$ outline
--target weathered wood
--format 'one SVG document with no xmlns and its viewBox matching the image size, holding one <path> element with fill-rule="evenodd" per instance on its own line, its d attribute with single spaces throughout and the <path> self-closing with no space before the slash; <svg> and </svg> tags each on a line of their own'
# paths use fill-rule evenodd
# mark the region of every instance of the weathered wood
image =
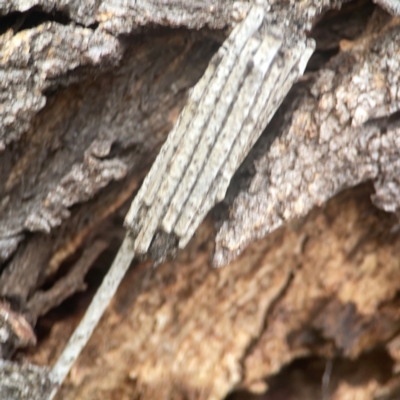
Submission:
<svg viewBox="0 0 400 400">
<path fill-rule="evenodd" d="M 9 147 L 1 154 L 2 197 L 5 201 L 2 216 L 1 229 L 6 237 L 22 234 L 25 229 L 36 230 L 50 230 L 51 234 L 47 233 L 28 236 L 15 255 L 6 266 L 0 278 L 0 291 L 3 297 L 11 298 L 23 308 L 30 295 L 42 285 L 43 281 L 57 271 L 62 262 L 75 253 L 86 240 L 90 241 L 95 229 L 101 229 L 102 221 L 127 201 L 134 192 L 182 107 L 186 92 L 196 81 L 203 72 L 207 62 L 217 48 L 216 44 L 200 34 L 162 32 L 152 37 L 138 39 L 126 51 L 124 60 L 116 70 L 67 89 L 54 96 L 45 110 L 36 117 L 33 128 L 25 134 L 16 149 Z M 153 82 L 156 75 L 159 83 Z M 71 205 L 75 210 L 70 212 Z"/>
<path fill-rule="evenodd" d="M 239 259 L 224 270 L 210 270 L 208 262 L 213 250 L 213 220 L 203 225 L 185 251 L 178 253 L 178 259 L 153 270 L 147 262 L 131 272 L 86 350 L 74 368 L 58 398 L 90 399 L 153 398 L 221 398 L 234 389 L 267 392 L 263 398 L 322 399 L 356 396 L 384 399 L 396 397 L 397 379 L 391 368 L 398 368 L 398 226 L 394 216 L 377 210 L 368 199 L 372 196 L 390 211 L 397 208 L 397 120 L 396 73 L 398 21 L 377 9 L 370 19 L 373 3 L 359 1 L 339 12 L 328 13 L 310 36 L 317 36 L 317 53 L 304 80 L 291 91 L 266 132 L 232 181 L 223 205 L 216 210 L 217 226 L 241 227 L 246 244 L 260 236 L 265 224 L 254 226 L 255 208 L 240 199 L 277 195 L 278 206 L 271 208 L 281 223 L 305 213 L 315 204 L 322 204 L 337 191 L 372 177 L 377 192 L 364 185 L 340 195 L 296 225 L 283 227 L 250 247 Z M 38 10 L 26 11 L 28 2 L 0 2 L 0 12 L 22 11 L 5 19 L 9 32 L 1 31 L 3 63 L 15 78 L 12 94 L 29 100 L 20 109 L 7 109 L 15 118 L 3 137 L 7 142 L 0 156 L 0 245 L 3 264 L 0 279 L 1 295 L 10 301 L 14 321 L 31 321 L 82 287 L 83 275 L 92 264 L 107 266 L 124 234 L 121 225 L 129 203 L 183 106 L 189 87 L 194 86 L 234 22 L 244 18 L 248 5 L 221 1 L 213 11 L 208 3 L 175 2 L 172 10 L 152 1 L 152 13 L 144 15 L 142 9 L 151 3 L 73 2 L 57 3 L 33 0 L 47 15 L 49 22 L 34 23 Z M 39 347 L 17 356 L 42 365 L 53 365 L 89 300 L 85 299 L 65 320 L 45 315 L 38 326 L 55 326 L 44 339 L 39 332 Z M 177 242 L 157 233 L 150 250 L 159 258 Z M 146 24 L 217 28 L 228 27 L 226 31 L 151 30 Z M 0 348 L 5 356 L 36 338 L 31 334 L 16 336 L 18 340 Z M 288 2 L 272 1 L 264 3 L 272 19 L 287 8 Z M 295 182 L 313 171 L 320 188 L 318 192 Z M 331 117 L 339 118 L 347 109 L 355 125 L 339 121 L 340 132 L 332 131 Z M 323 7 L 340 4 L 327 1 L 310 8 L 307 29 Z M 222 257 L 225 262 L 245 246 L 239 240 Z M 331 94 L 343 107 L 323 108 Z M 349 101 L 352 91 L 367 102 L 353 106 Z M 376 135 L 366 148 L 360 144 L 368 131 Z M 309 196 L 306 208 L 294 207 L 304 194 Z M 312 163 L 301 162 L 303 149 L 314 158 Z M 215 199 L 205 197 L 207 209 L 221 193 L 215 184 Z M 61 38 L 76 39 L 74 49 L 67 48 Z M 24 380 L 25 367 L 14 363 L 13 368 Z M 341 157 L 328 145 L 340 143 Z M 267 216 L 270 211 L 261 201 L 259 210 Z M 323 62 L 336 52 L 340 53 L 328 65 Z M 327 170 L 334 186 L 324 184 Z M 165 226 L 175 219 L 172 213 L 166 216 Z M 17 76 L 27 76 L 25 88 Z M 215 261 L 222 254 L 219 240 Z M 18 43 L 27 45 L 19 56 Z M 15 326 L 7 325 L 8 332 L 17 332 Z M 310 389 L 306 380 L 315 375 Z M 369 99 L 388 108 L 375 107 Z M 0 328 L 6 326 L 0 312 Z M 297 190 L 288 194 L 288 185 Z M 0 375 L 9 368 L 0 366 Z M 202 182 L 209 184 L 209 173 Z M 360 165 L 369 173 L 362 175 Z M 351 42 L 361 32 L 363 37 Z"/>
<path fill-rule="evenodd" d="M 45 110 L 34 119 L 32 128 L 18 140 L 16 162 L 12 162 L 11 156 L 16 149 L 10 145 L 2 152 L 3 196 L 2 231 L 4 235 L 3 259 L 8 260 L 19 241 L 25 240 L 3 271 L 0 284 L 2 296 L 12 301 L 14 308 L 22 312 L 30 322 L 34 323 L 38 316 L 55 306 L 67 296 L 81 289 L 84 274 L 94 261 L 94 256 L 80 271 L 80 262 L 64 277 L 47 291 L 40 287 L 56 274 L 60 266 L 84 246 L 92 247 L 99 235 L 110 241 L 112 235 L 103 222 L 131 197 L 139 182 L 180 110 L 188 88 L 195 83 L 218 44 L 203 35 L 162 32 L 157 36 L 141 37 L 132 45 L 125 44 L 125 55 L 120 66 L 113 72 L 101 75 L 98 70 L 94 81 L 84 71 L 77 77 L 84 82 L 69 88 L 52 98 Z M 1 345 L 6 356 L 28 342 L 9 340 Z M 53 34 L 45 26 L 38 30 L 39 41 L 43 39 L 40 35 Z M 23 233 L 26 229 L 45 233 L 24 237 Z M 93 199 L 104 186 L 108 186 L 107 191 Z M 111 181 L 124 179 L 120 184 L 111 185 Z M 42 55 L 53 54 L 51 49 Z M 148 40 L 154 41 L 154 45 L 148 45 Z M 154 75 L 159 81 L 154 85 Z M 80 208 L 75 205 L 86 202 Z M 51 40 L 58 41 L 56 34 Z M 150 140 L 142 141 L 147 136 Z"/>
<path fill-rule="evenodd" d="M 168 242 L 174 242 L 174 236 L 178 238 L 180 248 L 184 248 L 212 206 L 224 198 L 232 176 L 271 118 L 296 80 L 301 76 L 314 49 L 314 41 L 306 39 L 302 30 L 307 29 L 310 19 L 307 13 L 312 3 L 296 7 L 289 13 L 265 13 L 265 6 L 252 5 L 243 21 L 238 24 L 221 47 L 200 81 L 193 90 L 188 102 L 135 199 L 125 220 L 125 224 L 132 232 L 127 235 L 108 274 L 104 279 L 82 321 L 74 333 L 53 370 L 54 379 L 60 386 L 94 329 L 134 256 L 146 254 L 158 230 L 173 237 Z M 170 247 L 157 250 L 163 259 Z"/>
<path fill-rule="evenodd" d="M 228 267 L 220 269 L 209 268 L 209 260 L 213 250 L 213 221 L 206 221 L 186 249 L 173 261 L 162 263 L 155 270 L 146 262 L 129 272 L 110 307 L 69 376 L 57 399 L 73 400 L 134 398 L 164 396 L 171 399 L 223 399 L 231 390 L 239 389 L 262 392 L 270 385 L 277 391 L 290 390 L 292 400 L 303 400 L 309 383 L 313 382 L 315 394 L 306 398 L 313 400 L 321 400 L 322 377 L 327 359 L 333 359 L 333 368 L 328 387 L 330 399 L 342 399 L 353 393 L 369 393 L 370 399 L 385 387 L 393 363 L 384 347 L 399 330 L 399 311 L 396 293 L 399 288 L 399 236 L 396 232 L 397 221 L 394 216 L 376 209 L 368 198 L 373 191 L 371 185 L 363 185 L 340 194 L 323 207 L 316 208 L 302 222 L 281 228 L 251 245 Z M 29 361 L 52 365 L 71 333 L 71 320 L 60 320 Z M 273 393 L 266 392 L 265 398 L 273 400 Z M 296 371 L 297 359 L 304 360 Z M 369 352 L 374 348 L 382 349 L 376 354 Z M 277 388 L 272 379 L 281 381 Z"/>
</svg>

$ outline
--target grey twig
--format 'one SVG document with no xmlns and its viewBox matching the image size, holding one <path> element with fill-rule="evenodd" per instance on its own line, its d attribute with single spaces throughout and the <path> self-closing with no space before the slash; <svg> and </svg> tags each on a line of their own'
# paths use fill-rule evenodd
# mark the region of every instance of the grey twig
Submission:
<svg viewBox="0 0 400 400">
<path fill-rule="evenodd" d="M 54 366 L 51 373 L 52 379 L 54 383 L 54 388 L 49 398 L 52 399 L 55 395 L 59 387 L 62 383 L 91 336 L 100 319 L 115 293 L 134 257 L 133 244 L 133 237 L 128 233 L 125 238 L 111 267 L 94 297 L 83 318 L 69 340 L 63 352 Z"/>
<path fill-rule="evenodd" d="M 302 32 L 286 35 L 279 24 L 272 24 L 273 16 L 268 22 L 264 7 L 254 5 L 250 8 L 245 19 L 235 27 L 228 38 L 214 57 L 204 75 L 193 89 L 188 102 L 137 195 L 125 220 L 125 225 L 133 232 L 128 234 L 111 268 L 95 296 L 83 319 L 69 341 L 64 351 L 51 372 L 56 385 L 52 393 L 53 397 L 88 340 L 121 281 L 135 254 L 146 254 L 158 231 L 178 239 L 181 249 L 185 246 L 211 207 L 223 199 L 232 176 L 268 123 L 295 81 L 303 74 L 306 64 L 314 49 L 314 41 L 306 38 Z M 169 250 L 161 240 L 164 252 Z"/>
</svg>

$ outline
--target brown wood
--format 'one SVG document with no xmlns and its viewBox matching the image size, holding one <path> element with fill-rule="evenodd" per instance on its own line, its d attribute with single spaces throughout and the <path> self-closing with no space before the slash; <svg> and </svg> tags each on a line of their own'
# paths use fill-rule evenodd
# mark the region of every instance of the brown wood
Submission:
<svg viewBox="0 0 400 400">
<path fill-rule="evenodd" d="M 317 40 L 317 50 L 309 64 L 305 78 L 296 85 L 233 180 L 224 202 L 212 211 L 186 249 L 154 269 L 151 261 L 135 262 L 107 312 L 58 395 L 57 399 L 223 399 L 231 393 L 231 399 L 393 399 L 400 393 L 398 376 L 399 353 L 399 232 L 396 214 L 399 165 L 397 75 L 399 21 L 370 2 L 357 0 L 324 15 L 309 34 Z M 55 362 L 114 257 L 124 235 L 123 220 L 132 199 L 184 105 L 188 90 L 197 82 L 243 8 L 221 0 L 210 13 L 211 3 L 202 0 L 194 9 L 177 0 L 185 18 L 179 22 L 176 15 L 155 2 L 153 13 L 143 14 L 143 1 L 130 10 L 117 8 L 111 1 L 95 5 L 72 2 L 67 10 L 54 9 L 44 0 L 37 1 L 38 8 L 25 13 L 13 0 L 8 8 L 0 8 L 0 43 L 2 119 L 0 133 L 0 292 L 1 296 L 0 329 L 13 340 L 0 340 L 1 357 L 51 366 Z M 354 148 L 362 157 L 346 163 L 323 143 L 310 140 L 310 131 L 320 131 L 323 120 L 321 105 L 322 96 L 339 93 L 358 99 L 365 96 L 367 115 L 352 114 L 354 123 L 344 121 L 328 142 L 348 136 L 344 149 Z M 317 198 L 312 196 L 301 211 L 292 205 L 308 188 L 301 185 L 284 197 L 284 185 L 276 185 L 277 200 L 272 216 L 253 199 L 274 191 L 273 181 L 290 171 L 288 159 L 306 146 L 309 154 L 322 153 L 314 172 L 326 177 Z M 371 129 L 379 132 L 378 161 L 368 146 L 368 158 L 356 145 Z M 256 212 L 277 220 L 280 224 L 253 224 Z M 362 92 L 354 79 L 364 66 L 369 74 Z M 217 270 L 210 267 L 215 252 L 229 266 Z M 300 176 L 307 176 L 310 167 L 305 163 L 297 166 Z M 279 163 L 273 152 L 279 145 L 283 155 Z M 306 130 L 301 124 L 310 114 L 312 123 Z M 236 251 L 221 250 L 228 240 Z M 35 329 L 38 344 L 29 329 L 28 321 Z M 333 108 L 330 114 L 340 119 L 341 113 Z M 391 12 L 390 2 L 380 1 Z M 14 351 L 30 344 L 26 351 Z"/>
</svg>

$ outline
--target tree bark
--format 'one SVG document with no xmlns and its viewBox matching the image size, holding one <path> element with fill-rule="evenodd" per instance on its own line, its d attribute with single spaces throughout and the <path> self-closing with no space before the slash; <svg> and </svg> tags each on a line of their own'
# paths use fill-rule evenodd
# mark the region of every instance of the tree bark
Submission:
<svg viewBox="0 0 400 400">
<path fill-rule="evenodd" d="M 58 399 L 114 399 L 135 398 L 196 399 L 351 399 L 389 399 L 399 396 L 399 299 L 400 281 L 398 212 L 400 193 L 399 93 L 400 23 L 392 2 L 381 1 L 379 6 L 361 0 L 325 13 L 309 33 L 318 45 L 303 77 L 293 88 L 233 178 L 224 201 L 213 209 L 186 248 L 154 269 L 150 260 L 135 261 L 98 327 L 58 395 Z M 53 365 L 90 301 L 124 237 L 123 219 L 130 204 L 184 105 L 190 88 L 195 85 L 235 22 L 247 12 L 245 3 L 215 2 L 170 2 L 168 6 L 140 1 L 128 8 L 113 2 L 66 2 L 65 6 L 37 0 L 26 9 L 19 1 L 0 4 L 1 120 L 0 127 L 0 332 L 0 357 L 47 366 Z M 270 2 L 272 10 L 285 4 Z"/>
</svg>

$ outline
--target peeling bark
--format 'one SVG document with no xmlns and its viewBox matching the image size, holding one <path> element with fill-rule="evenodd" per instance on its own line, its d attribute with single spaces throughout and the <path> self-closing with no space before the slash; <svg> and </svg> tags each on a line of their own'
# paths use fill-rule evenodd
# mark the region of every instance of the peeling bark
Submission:
<svg viewBox="0 0 400 400">
<path fill-rule="evenodd" d="M 399 21 L 367 0 L 347 4 L 339 12 L 340 1 L 298 2 L 287 19 L 288 1 L 266 1 L 263 8 L 271 23 L 254 39 L 259 40 L 275 26 L 283 27 L 278 36 L 287 51 L 289 26 L 301 15 L 297 28 L 316 40 L 316 51 L 307 66 L 305 77 L 293 87 L 265 131 L 232 180 L 223 203 L 213 210 L 184 250 L 154 270 L 150 262 L 135 262 L 98 328 L 59 393 L 58 399 L 184 398 L 189 399 L 329 399 L 342 400 L 354 397 L 381 400 L 397 399 L 399 390 L 399 233 L 397 217 L 399 190 L 399 113 L 398 84 Z M 29 398 L 43 398 L 50 390 L 47 369 L 24 364 L 21 360 L 44 366 L 54 365 L 124 237 L 123 219 L 133 198 L 194 87 L 236 23 L 244 19 L 250 6 L 243 2 L 216 1 L 132 2 L 18 1 L 0 2 L 0 87 L 1 105 L 0 146 L 0 356 L 14 361 L 0 361 L 0 394 L 22 400 L 29 385 Z M 166 235 L 157 233 L 149 251 L 158 260 L 178 244 Z M 394 15 L 399 14 L 393 1 L 377 0 L 377 4 Z M 226 269 L 210 269 L 213 253 L 216 266 L 231 262 Z M 205 197 L 208 208 L 222 197 Z M 88 288 L 68 301 L 67 297 Z M 15 350 L 30 345 L 25 352 Z M 275 61 L 285 60 L 281 53 Z"/>
</svg>

